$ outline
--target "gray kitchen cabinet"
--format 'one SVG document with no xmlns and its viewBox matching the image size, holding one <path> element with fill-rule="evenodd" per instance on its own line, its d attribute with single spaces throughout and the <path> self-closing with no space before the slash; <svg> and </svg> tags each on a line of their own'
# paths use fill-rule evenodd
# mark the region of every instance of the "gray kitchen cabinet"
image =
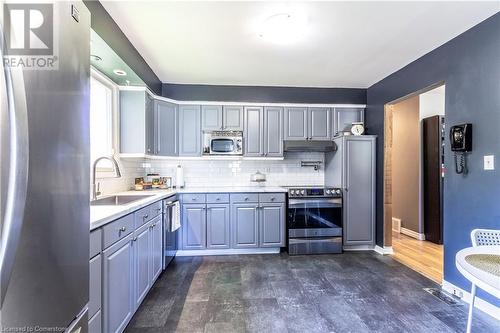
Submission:
<svg viewBox="0 0 500 333">
<path fill-rule="evenodd" d="M 337 135 L 344 131 L 350 131 L 351 125 L 354 122 L 364 122 L 364 108 L 335 108 L 334 111 L 333 124 L 332 122 L 333 130 L 333 136 Z"/>
<path fill-rule="evenodd" d="M 331 140 L 331 111 L 329 108 L 316 107 L 308 109 L 308 136 L 310 140 Z"/>
<path fill-rule="evenodd" d="M 343 180 L 344 194 L 343 198 L 344 230 L 344 246 L 357 245 L 375 245 L 375 179 L 376 147 L 376 136 L 347 136 L 339 139 L 342 141 L 341 151 L 344 165 Z"/>
<path fill-rule="evenodd" d="M 201 109 L 199 105 L 179 105 L 179 156 L 201 156 Z"/>
<path fill-rule="evenodd" d="M 264 128 L 263 123 L 264 119 L 262 107 L 245 107 L 244 114 L 244 128 L 245 126 L 244 135 L 244 152 L 245 156 L 264 156 L 264 139 L 263 130 Z"/>
<path fill-rule="evenodd" d="M 124 90 L 119 92 L 120 98 L 120 153 L 141 154 L 146 153 L 146 147 L 148 144 L 146 130 L 147 125 L 146 110 L 146 97 L 148 94 L 144 91 L 130 91 Z"/>
<path fill-rule="evenodd" d="M 155 100 L 155 111 L 156 133 L 156 140 L 155 155 L 164 156 L 178 156 L 178 110 L 177 105 L 161 100 Z"/>
<path fill-rule="evenodd" d="M 183 232 L 182 236 L 183 250 L 206 249 L 206 204 L 182 204 L 182 226 Z"/>
<path fill-rule="evenodd" d="M 207 218 L 206 222 L 207 234 L 207 248 L 212 249 L 226 249 L 230 247 L 230 208 L 229 204 L 207 204 Z"/>
<path fill-rule="evenodd" d="M 223 106 L 223 129 L 230 131 L 243 131 L 244 126 L 243 107 L 241 106 Z"/>
<path fill-rule="evenodd" d="M 283 156 L 283 108 L 279 107 L 266 107 L 264 110 L 264 150 L 263 152 L 265 156 L 272 157 L 279 157 Z"/>
<path fill-rule="evenodd" d="M 112 333 L 117 332 L 123 332 L 134 312 L 134 270 L 133 272 L 134 261 L 133 234 L 130 234 L 103 251 L 103 278 L 102 282 L 103 294 L 103 305 L 102 309 L 103 321 L 103 331 Z"/>
<path fill-rule="evenodd" d="M 88 326 L 88 332 L 91 333 L 101 333 L 102 331 L 102 320 L 101 311 L 98 311 L 94 316 L 89 319 Z"/>
<path fill-rule="evenodd" d="M 150 233 L 151 231 L 151 284 L 153 284 L 162 272 L 163 258 L 163 246 L 162 239 L 163 235 L 162 224 L 162 216 L 160 215 L 151 222 Z"/>
<path fill-rule="evenodd" d="M 101 285 L 102 273 L 101 269 L 102 265 L 102 258 L 101 254 L 99 254 L 91 259 L 89 263 L 89 297 L 88 314 L 88 318 L 92 318 L 101 308 Z"/>
<path fill-rule="evenodd" d="M 133 240 L 134 244 L 134 269 L 133 269 L 135 276 L 134 280 L 135 284 L 134 291 L 134 308 L 137 309 L 140 305 L 147 294 L 151 286 L 151 243 L 151 236 L 150 229 L 151 223 L 146 223 L 136 230 Z"/>
<path fill-rule="evenodd" d="M 154 101 L 151 95 L 146 92 L 145 107 L 145 114 L 146 124 L 145 129 L 146 141 L 146 145 L 145 149 L 146 153 L 151 155 L 155 154 L 155 148 L 156 144 L 155 137 L 155 126 L 154 105 Z"/>
<path fill-rule="evenodd" d="M 254 248 L 259 247 L 259 243 L 258 226 L 259 220 L 258 207 L 258 203 L 233 203 L 231 206 L 231 217 L 232 239 L 232 248 Z"/>
<path fill-rule="evenodd" d="M 222 106 L 218 105 L 203 105 L 201 110 L 202 114 L 202 131 L 217 131 L 223 129 L 223 111 Z"/>
<path fill-rule="evenodd" d="M 284 121 L 284 140 L 306 140 L 308 137 L 308 107 L 289 107 L 285 108 Z"/>
<path fill-rule="evenodd" d="M 285 203 L 261 203 L 259 208 L 260 212 L 259 221 L 259 228 L 260 232 L 259 243 L 259 247 L 281 247 L 285 246 Z"/>
</svg>

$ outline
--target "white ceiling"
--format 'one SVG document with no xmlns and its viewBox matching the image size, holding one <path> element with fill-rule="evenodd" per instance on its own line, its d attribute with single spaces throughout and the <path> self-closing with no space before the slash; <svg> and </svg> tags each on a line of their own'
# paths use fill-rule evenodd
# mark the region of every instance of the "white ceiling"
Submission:
<svg viewBox="0 0 500 333">
<path fill-rule="evenodd" d="M 498 2 L 255 2 L 111 1 L 101 1 L 106 9 L 162 81 L 169 83 L 239 85 L 322 87 L 351 87 L 366 88 L 482 21 L 500 10 Z M 286 45 L 276 45 L 258 36 L 260 22 L 272 15 L 283 12 L 298 13 L 306 18 L 307 24 L 303 38 L 294 43 Z"/>
</svg>

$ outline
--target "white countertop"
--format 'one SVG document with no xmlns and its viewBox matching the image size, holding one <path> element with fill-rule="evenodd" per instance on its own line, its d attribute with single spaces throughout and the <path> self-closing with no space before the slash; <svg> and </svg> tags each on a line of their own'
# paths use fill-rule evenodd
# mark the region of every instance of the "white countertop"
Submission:
<svg viewBox="0 0 500 333">
<path fill-rule="evenodd" d="M 241 192 L 245 193 L 250 192 L 270 193 L 281 192 L 288 192 L 284 187 L 271 187 L 265 186 L 261 187 L 257 186 L 233 186 L 231 187 L 189 187 L 178 190 L 174 189 L 137 191 L 129 191 L 113 194 L 114 195 L 145 195 L 144 199 L 138 200 L 126 205 L 112 206 L 102 205 L 104 206 L 90 206 L 90 230 L 93 230 L 119 218 L 157 201 L 170 197 L 178 193 L 234 193 Z"/>
</svg>

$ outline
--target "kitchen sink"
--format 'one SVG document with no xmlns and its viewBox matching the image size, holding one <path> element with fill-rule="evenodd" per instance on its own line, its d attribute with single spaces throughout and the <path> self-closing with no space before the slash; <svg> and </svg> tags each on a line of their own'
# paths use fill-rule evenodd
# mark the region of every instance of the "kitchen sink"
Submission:
<svg viewBox="0 0 500 333">
<path fill-rule="evenodd" d="M 153 196 L 154 195 L 113 195 L 115 196 L 104 197 L 90 202 L 91 207 L 92 206 L 115 206 L 124 205 Z"/>
</svg>

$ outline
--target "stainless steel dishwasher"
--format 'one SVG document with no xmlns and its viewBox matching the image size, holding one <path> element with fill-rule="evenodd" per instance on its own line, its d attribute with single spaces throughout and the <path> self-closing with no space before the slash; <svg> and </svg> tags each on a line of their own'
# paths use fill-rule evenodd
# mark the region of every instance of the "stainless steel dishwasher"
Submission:
<svg viewBox="0 0 500 333">
<path fill-rule="evenodd" d="M 173 223 L 175 218 L 180 218 L 180 214 L 176 217 L 174 215 L 174 210 L 177 203 L 178 206 L 178 200 L 168 200 L 163 200 L 163 225 L 164 235 L 163 240 L 164 244 L 164 248 L 163 269 L 166 269 L 169 264 L 175 256 L 178 248 L 177 235 L 179 228 L 175 229 L 175 223 Z"/>
</svg>

